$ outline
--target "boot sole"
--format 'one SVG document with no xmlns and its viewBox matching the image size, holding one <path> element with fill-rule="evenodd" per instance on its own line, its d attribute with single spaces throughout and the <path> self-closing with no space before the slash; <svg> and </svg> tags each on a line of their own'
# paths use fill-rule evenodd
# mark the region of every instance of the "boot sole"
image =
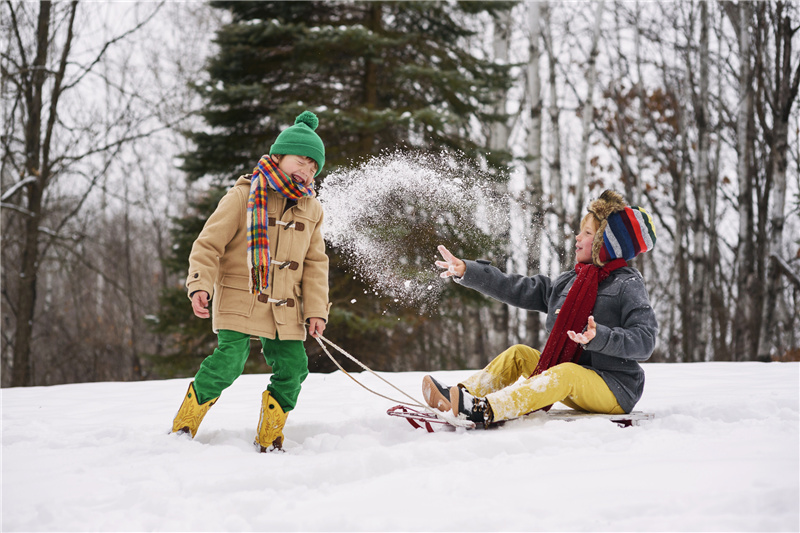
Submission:
<svg viewBox="0 0 800 533">
<path fill-rule="evenodd" d="M 260 444 L 257 438 L 254 442 L 254 444 L 260 453 L 275 452 L 286 452 L 282 448 L 283 441 L 283 437 L 277 437 L 273 442 L 273 443 L 270 447 L 266 447 Z"/>
<path fill-rule="evenodd" d="M 430 376 L 426 375 L 423 379 L 422 388 L 423 397 L 428 405 L 433 408 L 443 412 L 451 411 L 451 408 L 450 394 L 447 388 L 443 386 Z M 444 395 L 446 391 L 448 395 Z"/>
</svg>

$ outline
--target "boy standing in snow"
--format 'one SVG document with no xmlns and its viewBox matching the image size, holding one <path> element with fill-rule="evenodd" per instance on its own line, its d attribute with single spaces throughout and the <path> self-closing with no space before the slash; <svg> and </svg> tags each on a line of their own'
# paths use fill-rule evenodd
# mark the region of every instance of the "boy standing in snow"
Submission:
<svg viewBox="0 0 800 533">
<path fill-rule="evenodd" d="M 640 273 L 625 262 L 653 248 L 656 238 L 651 216 L 640 207 L 626 206 L 622 196 L 609 189 L 590 205 L 576 239 L 576 267 L 553 280 L 541 274 L 532 277 L 506 274 L 482 261 L 461 261 L 440 245 L 444 261 L 436 261 L 437 266 L 447 269 L 441 277 L 454 276 L 454 280 L 505 303 L 529 310 L 547 313 L 546 325 L 549 335 L 543 353 L 524 345 L 515 345 L 499 355 L 482 370 L 454 387 L 443 386 L 430 376 L 423 377 L 423 396 L 432 408 L 464 415 L 470 420 L 488 425 L 495 422 L 515 418 L 560 402 L 576 410 L 609 414 L 629 413 L 643 394 L 644 372 L 638 361 L 648 360 L 655 346 L 658 326 Z"/>
<path fill-rule="evenodd" d="M 294 125 L 281 132 L 267 155 L 262 157 L 252 174 L 241 176 L 220 202 L 194 243 L 189 258 L 189 272 L 186 284 L 194 313 L 201 318 L 212 317 L 212 326 L 218 337 L 218 348 L 203 361 L 173 422 L 172 432 L 195 434 L 205 415 L 224 389 L 242 374 L 249 353 L 251 336 L 260 338 L 266 362 L 274 371 L 264 392 L 255 443 L 261 452 L 282 448 L 284 426 L 288 412 L 295 408 L 301 385 L 308 374 L 307 357 L 303 344 L 307 329 L 314 338 L 324 332 L 330 306 L 328 299 L 328 259 L 321 231 L 323 211 L 313 189 L 314 179 L 325 164 L 324 144 L 315 132 L 318 122 L 317 116 L 307 110 L 298 116 Z"/>
</svg>

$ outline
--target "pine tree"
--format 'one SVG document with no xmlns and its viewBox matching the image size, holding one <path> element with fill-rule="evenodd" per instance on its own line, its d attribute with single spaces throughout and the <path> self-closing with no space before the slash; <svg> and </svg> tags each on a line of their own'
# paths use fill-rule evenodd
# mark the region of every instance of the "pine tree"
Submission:
<svg viewBox="0 0 800 533">
<path fill-rule="evenodd" d="M 208 81 L 196 84 L 207 103 L 202 115 L 208 127 L 189 134 L 197 149 L 185 156 L 183 168 L 191 182 L 206 176 L 216 189 L 196 201 L 191 214 L 175 222 L 175 254 L 170 265 L 175 273 L 185 274 L 190 247 L 221 194 L 239 175 L 249 172 L 281 130 L 292 124 L 295 116 L 308 108 L 321 119 L 317 132 L 326 143 L 326 165 L 319 179 L 339 165 L 348 165 L 386 149 L 400 148 L 423 151 L 452 150 L 485 162 L 503 180 L 502 167 L 510 156 L 499 150 L 487 155 L 473 139 L 471 121 L 485 122 L 495 93 L 509 86 L 509 67 L 477 58 L 467 49 L 466 42 L 472 35 L 464 22 L 482 11 L 509 9 L 513 2 L 314 2 L 211 2 L 217 8 L 229 10 L 233 20 L 216 34 L 219 53 L 208 60 Z M 331 300 L 334 304 L 329 327 L 342 342 L 352 341 L 370 360 L 370 352 L 388 354 L 385 343 L 398 319 L 380 314 L 385 303 L 378 297 L 364 298 L 365 288 L 347 271 L 335 249 L 331 249 Z M 171 372 L 191 372 L 214 342 L 207 323 L 193 319 L 184 293 L 178 290 L 164 297 L 159 329 L 174 334 L 176 353 L 170 360 L 195 363 L 173 367 Z M 356 294 L 361 302 L 358 315 L 336 311 L 335 301 L 348 301 Z M 400 310 L 400 319 L 419 319 L 415 310 Z"/>
</svg>

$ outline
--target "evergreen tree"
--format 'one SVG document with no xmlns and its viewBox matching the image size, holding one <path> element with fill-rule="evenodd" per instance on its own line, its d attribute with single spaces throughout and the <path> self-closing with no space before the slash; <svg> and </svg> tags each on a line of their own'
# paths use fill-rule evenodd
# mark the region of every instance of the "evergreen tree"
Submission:
<svg viewBox="0 0 800 533">
<path fill-rule="evenodd" d="M 190 214 L 175 222 L 173 272 L 185 274 L 190 247 L 221 194 L 239 175 L 250 172 L 281 130 L 292 124 L 295 116 L 309 108 L 321 119 L 317 132 L 326 144 L 326 165 L 319 179 L 334 168 L 394 148 L 425 151 L 449 149 L 486 162 L 491 169 L 501 169 L 510 155 L 497 151 L 487 154 L 471 138 L 472 121 L 486 122 L 495 91 L 509 87 L 508 65 L 497 65 L 474 56 L 466 43 L 472 35 L 465 21 L 480 12 L 510 9 L 512 2 L 287 2 L 212 2 L 213 6 L 230 11 L 233 20 L 216 34 L 219 53 L 208 60 L 209 81 L 196 86 L 208 103 L 202 113 L 208 128 L 189 134 L 197 149 L 185 156 L 183 168 L 191 181 L 209 177 L 215 189 L 196 201 Z M 331 299 L 334 303 L 329 328 L 343 344 L 356 347 L 353 353 L 380 366 L 388 366 L 369 354 L 391 354 L 385 346 L 399 320 L 382 312 L 386 303 L 376 296 L 365 301 L 365 288 L 344 267 L 336 250 L 331 248 Z M 208 324 L 194 319 L 184 293 L 177 289 L 174 294 L 165 294 L 158 329 L 173 334 L 177 352 L 163 363 L 175 364 L 164 373 L 192 373 L 214 342 Z M 336 301 L 347 301 L 357 296 L 360 302 L 358 315 L 336 309 Z M 415 310 L 400 310 L 401 321 L 421 318 Z"/>
</svg>

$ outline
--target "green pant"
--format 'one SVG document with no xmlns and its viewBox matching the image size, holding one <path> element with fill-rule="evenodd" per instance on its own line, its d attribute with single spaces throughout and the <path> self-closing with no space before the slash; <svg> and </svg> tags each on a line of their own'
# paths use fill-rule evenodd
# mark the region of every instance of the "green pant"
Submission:
<svg viewBox="0 0 800 533">
<path fill-rule="evenodd" d="M 194 384 L 198 402 L 203 403 L 217 397 L 242 374 L 250 349 L 250 335 L 228 330 L 219 330 L 218 335 L 218 348 L 203 361 L 194 379 Z M 285 412 L 291 411 L 296 405 L 302 383 L 308 375 L 308 361 L 302 340 L 280 340 L 276 334 L 276 340 L 260 337 L 266 362 L 272 367 L 273 373 L 267 388 Z"/>
</svg>

